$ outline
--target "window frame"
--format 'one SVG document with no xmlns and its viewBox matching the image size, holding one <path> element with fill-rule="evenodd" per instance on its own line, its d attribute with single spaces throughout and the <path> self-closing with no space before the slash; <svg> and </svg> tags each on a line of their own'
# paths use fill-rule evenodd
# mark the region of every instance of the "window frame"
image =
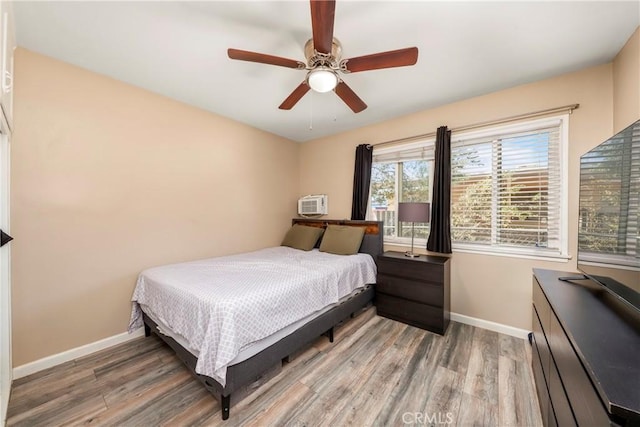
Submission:
<svg viewBox="0 0 640 427">
<path fill-rule="evenodd" d="M 570 259 L 568 248 L 569 239 L 568 202 L 568 156 L 569 134 L 569 113 L 537 119 L 531 119 L 509 124 L 505 124 L 485 127 L 477 130 L 458 132 L 452 133 L 452 148 L 454 141 L 476 139 L 490 136 L 514 134 L 552 126 L 559 126 L 559 187 L 561 192 L 559 207 L 560 211 L 558 240 L 559 238 L 559 248 L 557 252 L 547 249 L 528 247 L 505 246 L 493 243 L 497 230 L 492 220 L 492 244 L 484 244 L 452 242 L 452 252 L 459 252 L 553 261 L 566 262 Z M 422 147 L 435 147 L 435 138 L 430 139 L 423 139 L 411 143 L 381 148 L 374 151 L 374 155 L 405 151 Z M 388 237 L 384 236 L 384 244 L 403 246 L 409 246 L 411 239 L 400 237 Z M 413 246 L 425 246 L 427 239 L 416 238 Z M 433 174 L 429 178 L 430 197 L 433 197 Z M 492 218 L 495 217 L 494 207 L 492 207 Z M 368 209 L 368 218 L 372 210 Z M 369 205 L 372 200 L 369 196 Z M 434 165 L 434 160 L 429 161 Z M 396 173 L 396 183 L 398 178 Z"/>
<path fill-rule="evenodd" d="M 492 223 L 492 244 L 480 244 L 457 242 L 452 242 L 452 249 L 463 252 L 509 256 L 532 257 L 538 259 L 555 259 L 566 260 L 570 259 L 568 252 L 568 136 L 569 114 L 523 121 L 512 124 L 487 127 L 479 130 L 456 133 L 455 140 L 468 140 L 499 135 L 505 135 L 519 133 L 552 126 L 559 126 L 559 176 L 561 193 L 560 197 L 559 240 L 559 252 L 554 252 L 549 249 L 505 246 L 495 243 L 495 238 L 497 231 L 493 219 Z M 492 219 L 495 217 L 495 206 L 492 206 Z M 454 143 L 452 135 L 452 148 Z M 492 175 L 496 172 L 492 169 Z"/>
</svg>

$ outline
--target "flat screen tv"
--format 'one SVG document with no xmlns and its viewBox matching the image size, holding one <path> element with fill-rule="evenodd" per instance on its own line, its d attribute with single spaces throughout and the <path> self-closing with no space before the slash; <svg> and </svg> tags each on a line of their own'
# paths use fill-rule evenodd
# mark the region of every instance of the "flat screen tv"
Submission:
<svg viewBox="0 0 640 427">
<path fill-rule="evenodd" d="M 580 162 L 580 179 L 577 264 L 580 271 L 588 278 L 596 282 L 640 312 L 640 119 L 628 127 L 583 155 Z"/>
</svg>

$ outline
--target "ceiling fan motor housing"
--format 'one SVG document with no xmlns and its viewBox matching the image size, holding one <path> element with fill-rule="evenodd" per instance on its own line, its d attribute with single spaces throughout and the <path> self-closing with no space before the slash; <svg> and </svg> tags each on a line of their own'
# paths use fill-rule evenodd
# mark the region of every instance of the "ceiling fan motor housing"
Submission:
<svg viewBox="0 0 640 427">
<path fill-rule="evenodd" d="M 336 70 L 340 69 L 340 60 L 342 56 L 342 47 L 340 42 L 335 36 L 332 40 L 332 47 L 330 55 L 318 52 L 314 49 L 313 39 L 309 39 L 305 44 L 304 48 L 304 52 L 308 67 L 310 70 L 319 66 L 324 66 Z"/>
</svg>

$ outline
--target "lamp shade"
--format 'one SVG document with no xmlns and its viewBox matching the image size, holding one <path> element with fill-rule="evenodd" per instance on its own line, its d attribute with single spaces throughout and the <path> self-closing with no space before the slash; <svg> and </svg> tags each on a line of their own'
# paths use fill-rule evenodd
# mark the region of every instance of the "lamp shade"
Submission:
<svg viewBox="0 0 640 427">
<path fill-rule="evenodd" d="M 309 86 L 315 91 L 321 93 L 328 92 L 332 90 L 337 86 L 338 80 L 337 76 L 334 72 L 326 68 L 322 67 L 310 71 L 307 78 Z"/>
<path fill-rule="evenodd" d="M 398 203 L 398 220 L 404 222 L 415 222 L 424 223 L 430 221 L 430 203 L 414 202 L 409 203 Z"/>
</svg>

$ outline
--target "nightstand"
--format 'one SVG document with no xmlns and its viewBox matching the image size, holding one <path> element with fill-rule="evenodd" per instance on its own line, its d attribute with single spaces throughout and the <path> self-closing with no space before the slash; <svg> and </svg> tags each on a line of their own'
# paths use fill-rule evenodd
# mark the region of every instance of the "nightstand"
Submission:
<svg viewBox="0 0 640 427">
<path fill-rule="evenodd" d="M 420 257 L 410 258 L 399 252 L 386 252 L 377 257 L 377 278 L 375 303 L 378 315 L 441 334 L 445 334 L 450 318 L 450 259 L 446 257 L 421 255 Z"/>
</svg>

